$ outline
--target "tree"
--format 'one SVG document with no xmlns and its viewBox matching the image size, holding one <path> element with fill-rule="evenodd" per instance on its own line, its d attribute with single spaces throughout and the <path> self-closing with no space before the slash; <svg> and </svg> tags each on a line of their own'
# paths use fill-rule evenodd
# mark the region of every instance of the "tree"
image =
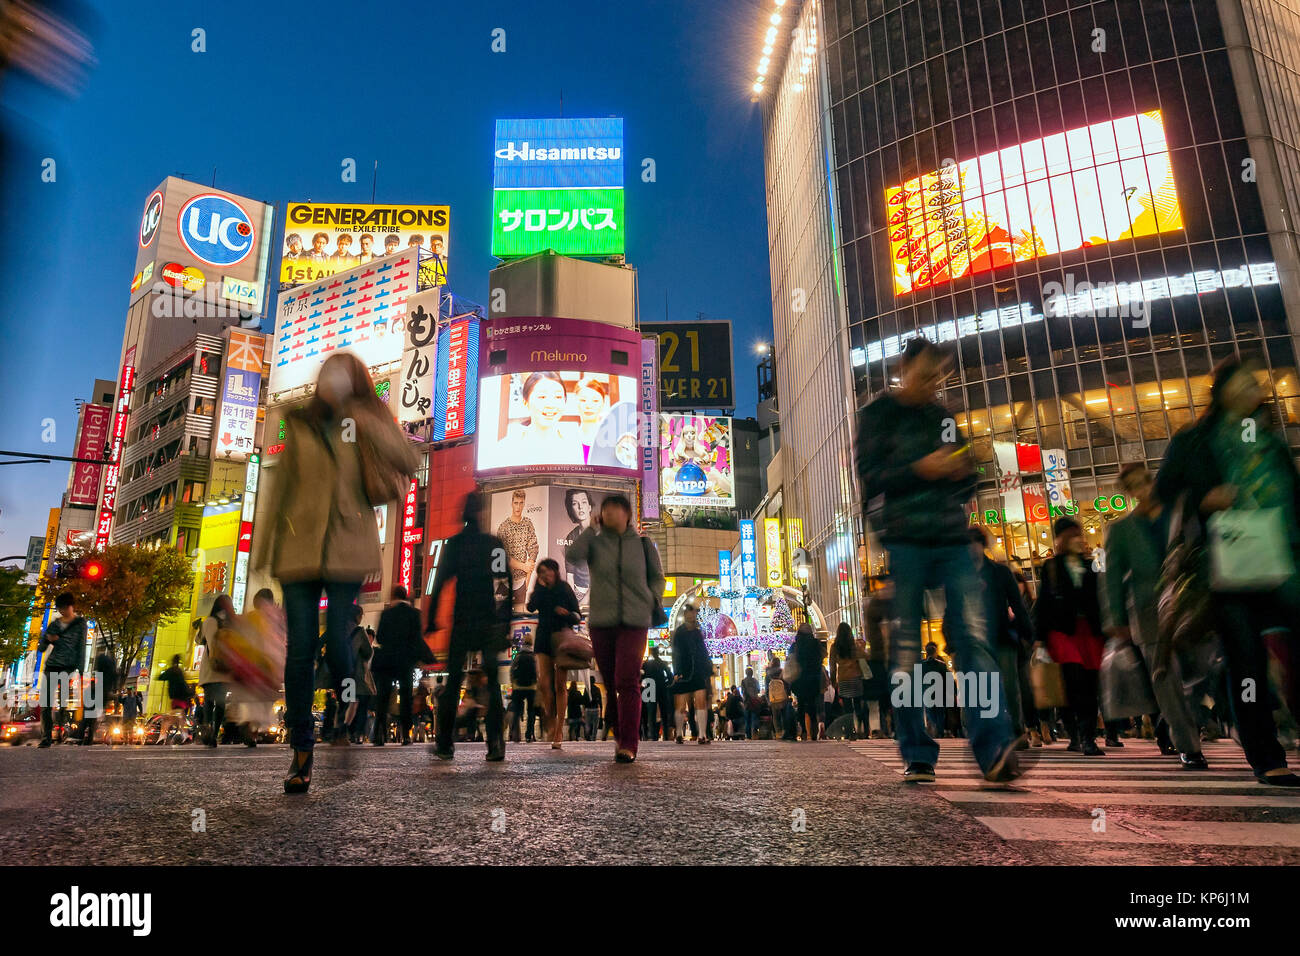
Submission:
<svg viewBox="0 0 1300 956">
<path fill-rule="evenodd" d="M 772 627 L 775 632 L 792 632 L 796 630 L 796 625 L 788 604 L 784 597 L 778 597 L 774 605 L 772 620 Z"/>
<path fill-rule="evenodd" d="M 28 641 L 27 631 L 24 626 L 31 615 L 35 592 L 33 586 L 23 583 L 25 573 L 21 568 L 3 567 L 0 571 L 0 668 L 6 667 L 25 652 Z"/>
<path fill-rule="evenodd" d="M 42 591 L 52 599 L 61 592 L 71 592 L 78 612 L 98 625 L 106 650 L 117 662 L 120 674 L 126 674 L 138 658 L 146 635 L 160 623 L 188 611 L 193 581 L 191 561 L 175 549 L 141 547 L 130 545 L 111 545 L 101 551 L 78 547 L 60 553 L 57 563 L 41 582 Z M 97 566 L 93 573 L 84 573 L 93 565 Z"/>
</svg>

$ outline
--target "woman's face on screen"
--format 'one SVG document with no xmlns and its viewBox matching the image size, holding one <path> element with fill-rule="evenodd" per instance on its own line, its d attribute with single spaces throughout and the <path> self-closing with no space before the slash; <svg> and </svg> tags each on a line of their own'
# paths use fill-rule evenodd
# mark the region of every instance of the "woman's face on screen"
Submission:
<svg viewBox="0 0 1300 956">
<path fill-rule="evenodd" d="M 553 427 L 558 421 L 563 413 L 565 402 L 565 390 L 561 383 L 546 378 L 536 384 L 529 396 L 527 405 L 534 424 L 540 423 L 547 427 Z"/>
</svg>

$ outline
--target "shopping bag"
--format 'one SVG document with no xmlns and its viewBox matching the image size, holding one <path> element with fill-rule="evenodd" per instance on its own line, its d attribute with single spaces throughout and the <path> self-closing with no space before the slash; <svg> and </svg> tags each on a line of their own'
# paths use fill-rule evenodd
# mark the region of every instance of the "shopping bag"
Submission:
<svg viewBox="0 0 1300 956">
<path fill-rule="evenodd" d="M 221 629 L 218 638 L 223 665 L 237 683 L 259 696 L 276 696 L 283 682 L 285 657 L 285 625 L 283 612 L 278 609 L 265 613 L 257 610 L 234 617 L 230 627 Z"/>
<path fill-rule="evenodd" d="M 562 628 L 554 633 L 553 638 L 556 666 L 568 669 L 584 669 L 588 668 L 594 655 L 591 641 L 576 632 L 571 628 Z"/>
<path fill-rule="evenodd" d="M 1296 572 L 1283 527 L 1283 511 L 1279 508 L 1218 511 L 1208 519 L 1211 583 L 1212 590 L 1230 592 L 1272 590 L 1287 580 Z"/>
<path fill-rule="evenodd" d="M 1144 663 L 1132 643 L 1112 638 L 1107 641 L 1103 653 L 1099 677 L 1101 689 L 1101 709 L 1104 718 L 1109 721 L 1156 713 L 1158 710 Z"/>
<path fill-rule="evenodd" d="M 1065 706 L 1067 702 L 1061 666 L 1049 659 L 1044 660 L 1036 655 L 1030 662 L 1029 673 L 1035 708 L 1040 710 L 1055 707 Z"/>
</svg>

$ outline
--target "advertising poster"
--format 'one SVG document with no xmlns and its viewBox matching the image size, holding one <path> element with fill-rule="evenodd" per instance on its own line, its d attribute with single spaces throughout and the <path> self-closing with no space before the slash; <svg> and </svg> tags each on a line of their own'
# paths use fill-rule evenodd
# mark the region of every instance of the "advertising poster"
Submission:
<svg viewBox="0 0 1300 956">
<path fill-rule="evenodd" d="M 952 164 L 886 190 L 885 201 L 896 296 L 1015 262 L 1184 228 L 1161 113 L 1155 110 L 1070 130 Z"/>
<path fill-rule="evenodd" d="M 643 336 L 641 343 L 640 423 L 641 495 L 642 518 L 649 520 L 658 520 L 660 516 L 659 497 L 655 490 L 659 487 L 658 472 L 658 422 L 657 339 Z"/>
<path fill-rule="evenodd" d="M 405 324 L 405 341 L 400 378 L 401 387 L 398 399 L 397 419 L 401 423 L 420 421 L 431 417 L 434 400 L 433 396 L 436 377 L 436 351 L 435 340 L 441 304 L 441 290 L 436 288 L 410 297 L 407 304 L 407 316 Z"/>
<path fill-rule="evenodd" d="M 516 613 L 523 613 L 534 582 L 537 561 L 542 557 L 555 555 L 542 553 L 543 543 L 549 544 L 548 533 L 549 489 L 543 485 L 495 493 L 491 496 L 490 519 L 487 528 L 505 544 L 513 606 Z"/>
<path fill-rule="evenodd" d="M 478 406 L 478 378 L 480 339 L 480 321 L 476 318 L 454 319 L 447 324 L 437 339 L 436 350 L 436 366 L 437 376 L 435 384 L 433 441 L 453 440 L 473 435 L 476 429 Z"/>
<path fill-rule="evenodd" d="M 640 475 L 638 418 L 640 339 L 638 332 L 579 320 L 521 318 L 485 323 L 486 332 L 480 354 L 478 472 L 539 472 L 612 475 L 635 478 Z"/>
<path fill-rule="evenodd" d="M 780 520 L 776 518 L 765 518 L 763 522 L 765 541 L 764 547 L 766 571 L 766 586 L 770 588 L 780 588 L 783 584 L 783 563 L 781 541 L 781 529 Z"/>
<path fill-rule="evenodd" d="M 280 256 L 280 289 L 328 278 L 386 255 L 411 250 L 421 260 L 421 286 L 445 285 L 449 250 L 449 206 L 435 206 L 330 204 L 293 202 L 288 204 L 285 223 L 285 237 Z"/>
<path fill-rule="evenodd" d="M 103 459 L 110 432 L 111 410 L 109 406 L 88 403 L 83 405 L 81 429 L 74 457 Z M 68 503 L 74 505 L 93 506 L 98 503 L 100 480 L 103 468 L 100 464 L 78 462 L 73 464 Z"/>
<path fill-rule="evenodd" d="M 734 507 L 734 486 L 731 419 L 727 417 L 716 417 L 661 413 L 660 418 L 660 502 L 667 506 Z"/>
<path fill-rule="evenodd" d="M 733 347 L 731 322 L 727 320 L 697 320 L 689 322 L 642 322 L 641 327 L 643 334 L 655 334 L 659 345 L 660 400 L 662 410 L 729 409 L 734 407 Z"/>
<path fill-rule="evenodd" d="M 565 549 L 588 527 L 607 491 L 598 491 L 574 485 L 552 485 L 549 489 L 549 549 L 543 549 L 543 557 L 552 557 L 559 563 L 561 579 L 567 581 L 573 589 L 581 607 L 587 608 L 590 588 L 590 573 L 586 563 L 566 561 Z"/>
<path fill-rule="evenodd" d="M 225 460 L 246 461 L 254 448 L 265 343 L 265 335 L 230 329 L 217 422 L 214 429 L 215 451 Z"/>
<path fill-rule="evenodd" d="M 612 255 L 624 252 L 624 191 L 623 120 L 619 118 L 559 118 L 551 119 L 501 119 L 496 122 L 494 150 L 492 255 L 502 257 L 525 256 L 548 249 L 570 255 Z"/>
<path fill-rule="evenodd" d="M 416 293 L 416 254 L 406 253 L 369 263 L 281 295 L 277 308 L 276 330 L 271 360 L 270 393 L 276 393 L 315 382 L 322 362 L 336 350 L 349 350 L 370 368 L 399 361 L 405 341 L 405 318 L 408 298 Z"/>
</svg>

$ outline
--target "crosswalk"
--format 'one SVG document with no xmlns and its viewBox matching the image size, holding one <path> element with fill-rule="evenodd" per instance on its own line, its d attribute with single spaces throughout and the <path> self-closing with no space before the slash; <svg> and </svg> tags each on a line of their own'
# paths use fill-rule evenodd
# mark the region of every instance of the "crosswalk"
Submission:
<svg viewBox="0 0 1300 956">
<path fill-rule="evenodd" d="M 1008 790 L 984 789 L 982 775 L 965 740 L 943 740 L 934 784 L 917 785 L 968 813 L 1000 837 L 1009 841 L 1068 843 L 1160 844 L 1190 846 L 1300 848 L 1300 791 L 1266 787 L 1256 781 L 1238 746 L 1231 742 L 1205 744 L 1209 771 L 1184 771 L 1176 758 L 1161 755 L 1153 742 L 1127 739 L 1122 750 L 1111 749 L 1103 758 L 1065 752 L 1063 743 L 1021 753 L 1024 775 Z M 903 771 L 895 743 L 888 739 L 850 742 L 855 751 Z"/>
</svg>

